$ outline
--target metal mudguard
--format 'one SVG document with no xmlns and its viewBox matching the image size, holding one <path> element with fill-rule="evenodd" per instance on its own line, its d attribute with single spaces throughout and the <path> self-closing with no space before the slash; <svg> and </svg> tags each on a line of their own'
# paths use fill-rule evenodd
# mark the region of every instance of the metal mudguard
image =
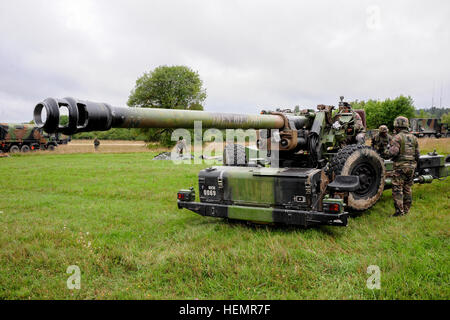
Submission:
<svg viewBox="0 0 450 320">
<path fill-rule="evenodd" d="M 347 226 L 348 212 L 331 214 L 315 211 L 294 210 L 263 207 L 240 206 L 232 205 L 206 203 L 182 201 L 178 201 L 178 208 L 184 208 L 190 210 L 203 216 L 208 216 L 212 217 L 225 218 L 263 223 L 277 223 L 289 225 L 296 225 L 308 227 L 309 226 L 320 225 Z"/>
</svg>

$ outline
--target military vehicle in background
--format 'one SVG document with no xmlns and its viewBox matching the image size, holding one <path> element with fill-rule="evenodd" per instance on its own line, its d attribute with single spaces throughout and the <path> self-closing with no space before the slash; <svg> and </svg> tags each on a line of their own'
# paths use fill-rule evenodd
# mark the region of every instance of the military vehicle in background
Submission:
<svg viewBox="0 0 450 320">
<path fill-rule="evenodd" d="M 200 171 L 198 177 L 200 202 L 196 201 L 194 188 L 180 190 L 177 195 L 179 209 L 185 208 L 204 216 L 234 219 L 264 223 L 277 223 L 307 226 L 323 224 L 339 226 L 346 226 L 349 212 L 369 209 L 379 200 L 386 186 L 391 184 L 385 167 L 392 171 L 392 162 L 386 164 L 375 151 L 360 140 L 365 128 L 365 111 L 353 111 L 341 96 L 338 114 L 333 114 L 334 106 L 318 105 L 316 111 L 311 109 L 294 111 L 287 110 L 263 112 L 259 115 L 219 113 L 173 109 L 133 108 L 118 108 L 105 103 L 99 103 L 68 98 L 60 99 L 49 98 L 37 104 L 34 110 L 35 123 L 49 133 L 61 132 L 69 136 L 79 132 L 108 130 L 112 128 L 194 128 L 197 121 L 201 121 L 202 128 L 231 129 L 256 129 L 257 144 L 257 159 L 249 159 L 249 148 L 239 144 L 227 144 L 223 149 L 223 166 L 214 166 Z M 430 154 L 421 158 L 415 177 L 416 183 L 427 183 L 447 175 L 450 164 L 445 164 L 443 156 Z M 68 110 L 69 120 L 66 125 L 60 125 L 60 109 Z"/>
<path fill-rule="evenodd" d="M 416 136 L 420 138 L 428 137 L 431 138 L 450 137 L 450 133 L 449 133 L 447 124 L 443 124 L 439 118 L 414 118 L 410 120 L 410 128 L 412 133 Z"/>
<path fill-rule="evenodd" d="M 58 144 L 57 142 L 48 140 L 45 136 L 42 129 L 35 125 L 31 124 L 14 124 L 0 123 L 0 151 L 12 153 L 23 152 L 27 152 L 35 150 L 47 150 L 45 149 L 53 150 Z"/>
</svg>

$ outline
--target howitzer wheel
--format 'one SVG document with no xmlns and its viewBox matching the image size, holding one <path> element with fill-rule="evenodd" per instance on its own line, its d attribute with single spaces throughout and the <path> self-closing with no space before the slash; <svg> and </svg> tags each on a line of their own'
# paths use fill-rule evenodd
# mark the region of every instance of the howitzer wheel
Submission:
<svg viewBox="0 0 450 320">
<path fill-rule="evenodd" d="M 23 145 L 21 148 L 21 152 L 25 153 L 30 151 L 31 150 L 29 146 L 27 145 Z"/>
<path fill-rule="evenodd" d="M 380 156 L 369 146 L 361 145 L 348 145 L 341 149 L 331 161 L 331 168 L 336 175 L 355 175 L 359 176 L 361 186 L 359 190 L 349 193 L 347 206 L 354 211 L 361 211 L 366 210 L 373 206 L 380 198 L 384 189 L 385 177 L 385 170 L 384 163 Z"/>
<path fill-rule="evenodd" d="M 245 151 L 245 147 L 241 145 L 237 144 L 228 144 L 224 147 L 223 154 L 223 164 L 229 166 L 246 166 L 248 162 L 247 156 Z"/>
</svg>

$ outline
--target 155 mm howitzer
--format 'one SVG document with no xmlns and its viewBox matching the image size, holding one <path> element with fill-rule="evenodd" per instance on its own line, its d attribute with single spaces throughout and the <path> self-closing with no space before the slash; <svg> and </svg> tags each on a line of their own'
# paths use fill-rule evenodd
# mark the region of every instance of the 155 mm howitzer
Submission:
<svg viewBox="0 0 450 320">
<path fill-rule="evenodd" d="M 259 115 L 250 115 L 167 109 L 129 108 L 118 108 L 108 104 L 77 100 L 72 98 L 58 99 L 49 98 L 35 106 L 34 115 L 35 123 L 49 133 L 61 132 L 69 136 L 78 132 L 108 130 L 112 128 L 193 128 L 196 121 L 201 121 L 203 128 L 232 129 L 257 129 L 257 145 L 267 159 L 276 159 L 279 166 L 269 166 L 249 161 L 245 148 L 237 144 L 224 146 L 224 165 L 208 168 L 199 172 L 199 202 L 195 201 L 194 189 L 182 190 L 178 193 L 178 207 L 188 209 L 202 215 L 260 222 L 281 223 L 307 226 L 317 224 L 346 225 L 349 210 L 366 210 L 378 201 L 389 179 L 384 162 L 374 150 L 364 144 L 365 114 L 361 111 L 353 111 L 348 103 L 341 101 L 337 113 L 332 106 L 319 105 L 317 110 L 263 112 Z M 433 173 L 419 180 L 419 172 L 416 182 L 430 182 L 429 176 L 439 178 L 447 173 L 447 167 L 439 160 L 425 169 Z M 69 121 L 65 126 L 60 126 L 60 111 L 67 108 Z"/>
<path fill-rule="evenodd" d="M 72 98 L 57 99 L 49 98 L 36 105 L 34 112 L 35 123 L 49 133 L 55 133 L 60 132 L 66 135 L 72 135 L 79 132 L 98 131 L 104 131 L 113 128 L 193 128 L 196 121 L 200 121 L 203 128 L 232 129 L 261 129 L 258 136 L 261 143 L 268 138 L 270 142 L 266 144 L 270 150 L 272 144 L 272 132 L 267 130 L 277 130 L 275 139 L 278 149 L 282 154 L 280 158 L 284 166 L 294 166 L 296 161 L 304 163 L 307 159 L 312 157 L 315 162 L 334 154 L 342 143 L 355 143 L 357 133 L 354 129 L 354 113 L 339 113 L 339 122 L 332 127 L 332 107 L 321 105 L 318 112 L 311 110 L 305 110 L 299 113 L 285 112 L 265 112 L 259 115 L 252 115 L 225 113 L 218 113 L 172 109 L 142 108 L 122 108 L 114 107 L 108 104 L 77 100 Z M 66 108 L 68 115 L 68 121 L 66 125 L 60 125 L 61 108 Z"/>
</svg>

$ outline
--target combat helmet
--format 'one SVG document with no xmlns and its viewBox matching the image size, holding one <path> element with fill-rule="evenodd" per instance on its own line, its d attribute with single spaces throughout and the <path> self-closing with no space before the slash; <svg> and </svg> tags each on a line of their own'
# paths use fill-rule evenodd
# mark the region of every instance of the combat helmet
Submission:
<svg viewBox="0 0 450 320">
<path fill-rule="evenodd" d="M 340 96 L 339 108 L 339 112 L 348 113 L 346 112 L 351 112 L 352 108 L 350 103 L 344 101 L 344 96 Z"/>
<path fill-rule="evenodd" d="M 388 133 L 389 131 L 387 126 L 385 125 L 381 125 L 379 128 L 379 132 L 382 133 Z"/>
<path fill-rule="evenodd" d="M 400 117 L 395 118 L 394 123 L 394 127 L 397 128 L 409 128 L 409 121 L 406 117 L 402 116 L 398 116 Z"/>
</svg>

